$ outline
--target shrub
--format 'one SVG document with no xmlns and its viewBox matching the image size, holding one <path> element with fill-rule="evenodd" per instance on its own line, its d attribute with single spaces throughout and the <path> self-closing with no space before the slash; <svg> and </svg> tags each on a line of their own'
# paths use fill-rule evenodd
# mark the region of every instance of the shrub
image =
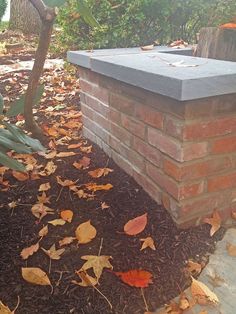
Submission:
<svg viewBox="0 0 236 314">
<path fill-rule="evenodd" d="M 4 14 L 7 7 L 7 1 L 5 0 L 0 0 L 0 22 Z"/>
<path fill-rule="evenodd" d="M 204 26 L 213 26 L 217 25 L 223 21 L 227 21 L 233 14 L 236 14 L 236 4 L 235 0 L 134 0 L 87 0 L 88 5 L 101 26 L 100 28 L 90 28 L 79 15 L 78 4 L 78 0 L 68 0 L 67 5 L 62 8 L 58 17 L 58 21 L 63 30 L 60 41 L 69 48 L 77 48 L 81 49 L 123 47 L 138 46 L 148 44 L 157 40 L 163 45 L 172 40 L 180 38 L 190 42 L 195 41 L 196 33 Z"/>
</svg>

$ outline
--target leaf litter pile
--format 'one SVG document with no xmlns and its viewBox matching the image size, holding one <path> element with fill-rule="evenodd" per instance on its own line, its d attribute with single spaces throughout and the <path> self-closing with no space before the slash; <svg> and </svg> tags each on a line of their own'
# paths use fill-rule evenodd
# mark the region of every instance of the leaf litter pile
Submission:
<svg viewBox="0 0 236 314">
<path fill-rule="evenodd" d="M 184 297 L 183 291 L 191 285 L 194 302 L 204 299 L 208 302 L 217 302 L 215 295 L 204 285 L 195 279 L 207 262 L 209 254 L 214 251 L 216 241 L 222 238 L 223 232 L 219 216 L 216 211 L 212 218 L 206 218 L 204 225 L 184 230 L 178 229 L 165 209 L 154 202 L 133 179 L 122 170 L 99 148 L 81 136 L 82 122 L 79 106 L 79 80 L 64 69 L 45 70 L 42 81 L 45 85 L 45 91 L 41 101 L 35 109 L 35 114 L 48 139 L 46 153 L 30 154 L 17 154 L 12 151 L 12 156 L 26 164 L 27 172 L 23 174 L 0 166 L 1 215 L 0 224 L 0 301 L 0 313 L 19 313 L 23 314 L 42 313 L 74 313 L 83 314 L 116 313 L 139 314 L 150 313 L 162 305 L 169 304 L 164 313 L 181 314 L 193 304 Z M 8 103 L 25 91 L 28 75 L 27 70 L 2 75 L 0 91 Z M 168 302 L 178 295 L 182 295 L 179 304 Z M 18 125 L 24 124 L 23 117 L 19 114 L 16 119 Z M 229 247 L 231 255 L 235 254 L 235 248 Z"/>
</svg>

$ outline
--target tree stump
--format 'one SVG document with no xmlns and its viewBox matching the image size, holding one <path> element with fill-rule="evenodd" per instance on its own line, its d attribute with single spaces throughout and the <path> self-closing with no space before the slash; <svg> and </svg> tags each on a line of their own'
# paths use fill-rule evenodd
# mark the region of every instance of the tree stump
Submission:
<svg viewBox="0 0 236 314">
<path fill-rule="evenodd" d="M 236 61 L 236 29 L 223 29 L 215 27 L 208 27 L 206 28 L 202 28 L 199 35 L 199 40 L 195 56 L 199 57 L 210 58 L 222 60 L 232 61 Z"/>
</svg>

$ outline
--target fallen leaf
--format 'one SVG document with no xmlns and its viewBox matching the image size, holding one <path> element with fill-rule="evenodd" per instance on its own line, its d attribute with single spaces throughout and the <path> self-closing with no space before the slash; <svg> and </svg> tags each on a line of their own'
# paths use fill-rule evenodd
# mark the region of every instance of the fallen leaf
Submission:
<svg viewBox="0 0 236 314">
<path fill-rule="evenodd" d="M 52 159 L 56 156 L 57 152 L 58 151 L 54 150 L 48 153 L 41 152 L 37 154 L 39 154 L 39 155 L 44 157 L 46 159 Z"/>
<path fill-rule="evenodd" d="M 28 259 L 28 257 L 32 255 L 38 251 L 39 249 L 39 243 L 37 242 L 36 244 L 32 245 L 29 247 L 23 249 L 20 254 L 23 260 L 24 258 L 24 260 Z"/>
<path fill-rule="evenodd" d="M 46 273 L 39 268 L 34 268 L 28 267 L 30 268 L 22 268 L 22 276 L 27 282 L 38 285 L 51 285 L 51 283 Z"/>
<path fill-rule="evenodd" d="M 80 129 L 82 127 L 82 123 L 78 121 L 74 121 L 73 120 L 69 121 L 63 124 L 64 127 L 71 129 L 76 128 L 76 129 Z"/>
<path fill-rule="evenodd" d="M 63 181 L 59 176 L 56 176 L 57 182 L 59 184 L 64 187 L 76 186 L 74 185 L 77 183 L 71 180 L 67 180 L 67 179 Z"/>
<path fill-rule="evenodd" d="M 226 247 L 229 255 L 233 257 L 236 257 L 236 245 L 230 244 L 232 243 L 227 243 L 227 246 Z"/>
<path fill-rule="evenodd" d="M 50 203 L 50 196 L 47 196 L 45 192 L 43 192 L 41 196 L 37 196 L 38 202 L 43 204 L 46 203 Z"/>
<path fill-rule="evenodd" d="M 81 152 L 86 153 L 91 153 L 92 149 L 92 146 L 84 147 L 81 146 L 80 149 Z"/>
<path fill-rule="evenodd" d="M 54 210 L 48 207 L 42 203 L 38 203 L 34 205 L 31 209 L 32 214 L 37 218 L 41 219 L 48 214 L 54 214 Z"/>
<path fill-rule="evenodd" d="M 140 48 L 144 51 L 147 51 L 155 49 L 154 48 L 154 44 L 149 45 L 143 46 Z"/>
<path fill-rule="evenodd" d="M 207 314 L 209 313 L 205 310 L 203 310 L 198 313 L 200 314 Z"/>
<path fill-rule="evenodd" d="M 72 280 L 72 283 L 79 285 L 83 287 L 91 286 L 95 286 L 98 283 L 96 278 L 94 278 L 89 275 L 84 271 L 78 271 L 76 272 L 78 276 L 79 276 L 82 281 L 80 282 L 78 282 L 74 280 Z"/>
<path fill-rule="evenodd" d="M 10 307 L 6 306 L 0 301 L 0 314 L 14 314 L 15 311 L 12 312 L 9 308 Z"/>
<path fill-rule="evenodd" d="M 17 202 L 15 201 L 11 201 L 13 202 L 8 203 L 9 208 L 13 209 L 18 206 Z"/>
<path fill-rule="evenodd" d="M 18 181 L 25 181 L 29 179 L 29 175 L 28 173 L 15 171 L 13 169 L 12 174 Z"/>
<path fill-rule="evenodd" d="M 61 158 L 66 157 L 73 156 L 77 154 L 74 152 L 61 152 L 56 155 L 56 156 Z"/>
<path fill-rule="evenodd" d="M 190 304 L 188 299 L 186 295 L 183 293 L 180 295 L 179 304 L 179 308 L 184 311 L 189 308 L 190 308 Z"/>
<path fill-rule="evenodd" d="M 62 249 L 58 249 L 57 251 L 54 243 L 48 250 L 47 250 L 43 248 L 41 248 L 44 252 L 44 253 L 50 257 L 50 259 L 57 260 L 59 260 L 60 259 L 62 254 L 63 254 L 65 250 L 64 248 Z"/>
<path fill-rule="evenodd" d="M 155 243 L 154 245 L 154 240 L 150 237 L 146 237 L 148 238 L 140 239 L 140 241 L 144 241 L 143 242 L 142 246 L 140 250 L 143 250 L 149 247 L 150 248 L 153 250 L 156 250 Z"/>
<path fill-rule="evenodd" d="M 200 274 L 201 270 L 202 270 L 202 268 L 201 264 L 200 264 L 196 262 L 194 262 L 190 260 L 189 259 L 186 267 L 187 269 L 190 273 L 191 274 Z"/>
<path fill-rule="evenodd" d="M 196 301 L 198 303 L 202 305 L 205 305 L 211 303 L 217 303 L 219 302 L 218 298 L 215 293 L 212 292 L 205 284 L 200 281 L 196 280 L 192 277 L 191 292 L 193 297 Z"/>
<path fill-rule="evenodd" d="M 98 168 L 98 169 L 91 171 L 88 172 L 89 175 L 94 178 L 99 178 L 99 177 L 108 175 L 111 172 L 113 172 L 113 170 L 109 168 Z"/>
<path fill-rule="evenodd" d="M 68 149 L 73 149 L 80 148 L 82 145 L 82 143 L 77 143 L 79 144 L 72 144 L 68 145 Z"/>
<path fill-rule="evenodd" d="M 86 255 L 87 256 L 83 256 L 80 258 L 87 261 L 85 263 L 78 272 L 85 271 L 91 268 L 92 268 L 95 275 L 97 279 L 98 282 L 100 278 L 103 270 L 105 268 L 113 269 L 113 268 L 109 261 L 112 257 L 103 255 L 102 256 Z"/>
<path fill-rule="evenodd" d="M 89 243 L 92 239 L 96 237 L 97 232 L 95 228 L 91 225 L 90 220 L 87 221 L 87 222 L 80 224 L 77 228 L 75 232 L 76 236 L 77 239 L 80 244 L 84 244 Z"/>
<path fill-rule="evenodd" d="M 60 215 L 63 220 L 67 222 L 71 223 L 73 216 L 73 212 L 70 210 L 64 210 L 60 212 Z"/>
<path fill-rule="evenodd" d="M 101 190 L 109 190 L 114 187 L 112 186 L 114 185 L 108 184 L 110 183 L 102 185 L 98 185 L 95 183 L 89 183 L 87 184 L 86 185 L 86 189 L 90 190 L 88 191 L 93 191 L 95 192 Z"/>
<path fill-rule="evenodd" d="M 43 237 L 47 235 L 48 233 L 48 226 L 47 225 L 45 226 L 40 230 L 38 234 L 40 236 L 38 237 Z"/>
<path fill-rule="evenodd" d="M 220 215 L 219 214 L 215 209 L 211 218 L 206 218 L 205 217 L 204 222 L 211 225 L 210 236 L 212 236 L 220 229 L 222 220 L 221 219 Z"/>
<path fill-rule="evenodd" d="M 66 245 L 70 244 L 77 238 L 75 237 L 66 237 L 61 240 L 59 242 L 60 247 Z"/>
<path fill-rule="evenodd" d="M 232 211 L 231 215 L 234 220 L 236 220 L 236 211 Z"/>
<path fill-rule="evenodd" d="M 63 225 L 67 222 L 65 220 L 61 219 L 53 219 L 55 220 L 48 221 L 48 223 L 53 225 L 54 226 Z"/>
<path fill-rule="evenodd" d="M 147 222 L 147 213 L 144 214 L 133 219 L 128 221 L 125 225 L 124 228 L 124 232 L 128 235 L 136 235 L 140 233 L 145 229 Z"/>
<path fill-rule="evenodd" d="M 103 209 L 107 209 L 111 207 L 104 202 L 101 203 L 101 208 Z"/>
<path fill-rule="evenodd" d="M 42 176 L 48 176 L 52 174 L 56 171 L 57 167 L 54 163 L 53 161 L 49 161 L 46 165 L 44 169 L 38 173 Z"/>
<path fill-rule="evenodd" d="M 39 187 L 38 191 L 40 192 L 49 190 L 51 187 L 50 183 L 49 182 L 47 183 L 41 184 Z"/>
<path fill-rule="evenodd" d="M 90 158 L 89 158 L 85 156 L 77 162 L 74 162 L 73 165 L 76 169 L 84 169 L 88 168 L 88 167 L 90 164 Z"/>
<path fill-rule="evenodd" d="M 148 285 L 152 283 L 152 275 L 150 272 L 143 270 L 129 270 L 131 271 L 123 272 L 113 272 L 119 277 L 120 277 L 123 282 L 131 286 L 137 287 L 141 288 L 148 287 Z"/>
</svg>

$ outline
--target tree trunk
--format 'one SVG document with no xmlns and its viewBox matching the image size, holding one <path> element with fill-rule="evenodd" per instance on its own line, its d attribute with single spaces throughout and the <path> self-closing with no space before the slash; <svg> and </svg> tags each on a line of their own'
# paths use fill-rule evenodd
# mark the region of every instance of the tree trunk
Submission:
<svg viewBox="0 0 236 314">
<path fill-rule="evenodd" d="M 39 15 L 37 11 L 34 7 L 30 2 L 29 0 L 11 0 L 10 10 L 10 14 L 9 29 L 14 30 L 21 30 L 23 33 L 28 34 L 38 34 L 40 33 L 41 23 L 42 25 L 41 20 Z"/>
<path fill-rule="evenodd" d="M 222 60 L 232 61 L 236 62 L 236 29 L 222 29 L 214 27 L 210 27 L 206 28 L 202 28 L 200 32 L 198 46 L 197 45 L 196 56 L 199 57 L 210 58 Z"/>
</svg>

